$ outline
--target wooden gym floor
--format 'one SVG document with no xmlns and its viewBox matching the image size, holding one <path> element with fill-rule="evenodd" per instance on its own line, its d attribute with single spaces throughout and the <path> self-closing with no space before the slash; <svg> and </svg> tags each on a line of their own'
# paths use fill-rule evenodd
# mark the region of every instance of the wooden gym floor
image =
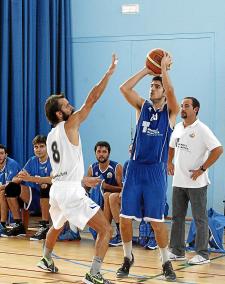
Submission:
<svg viewBox="0 0 225 284">
<path fill-rule="evenodd" d="M 82 279 L 86 271 L 88 271 L 94 251 L 94 243 L 87 234 L 82 234 L 82 241 L 71 241 L 57 242 L 55 249 L 55 262 L 59 269 L 59 274 L 54 274 L 45 272 L 37 268 L 36 265 L 42 254 L 42 242 L 30 241 L 25 238 L 0 238 L 0 284 L 28 284 L 57 283 L 61 284 L 76 283 L 82 283 Z M 123 257 L 123 252 L 122 247 L 109 248 L 102 268 L 102 272 L 106 278 L 117 284 L 134 283 L 145 283 L 143 284 L 166 282 L 162 279 L 161 270 L 161 265 L 159 259 L 159 250 L 150 251 L 138 246 L 134 246 L 135 265 L 131 268 L 130 278 L 118 280 L 115 276 L 115 272 L 121 264 Z M 210 255 L 211 263 L 197 266 L 190 266 L 183 262 L 172 262 L 177 275 L 177 283 L 187 283 L 191 284 L 200 283 L 214 283 L 219 284 L 225 283 L 225 254 L 219 254 L 213 253 Z M 186 257 L 193 257 L 193 253 L 189 252 Z"/>
</svg>

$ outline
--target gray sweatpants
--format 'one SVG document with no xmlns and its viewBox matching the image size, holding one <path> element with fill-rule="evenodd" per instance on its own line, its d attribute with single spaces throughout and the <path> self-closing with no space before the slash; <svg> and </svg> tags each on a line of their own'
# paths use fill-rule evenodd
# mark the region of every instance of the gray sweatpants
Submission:
<svg viewBox="0 0 225 284">
<path fill-rule="evenodd" d="M 196 253 L 207 259 L 209 258 L 208 248 L 209 232 L 208 226 L 207 205 L 207 186 L 199 188 L 189 188 L 173 187 L 172 210 L 172 223 L 170 241 L 171 252 L 179 256 L 185 256 L 185 218 L 187 211 L 188 207 L 188 203 L 190 200 L 192 212 L 196 227 L 196 234 L 195 241 Z"/>
</svg>

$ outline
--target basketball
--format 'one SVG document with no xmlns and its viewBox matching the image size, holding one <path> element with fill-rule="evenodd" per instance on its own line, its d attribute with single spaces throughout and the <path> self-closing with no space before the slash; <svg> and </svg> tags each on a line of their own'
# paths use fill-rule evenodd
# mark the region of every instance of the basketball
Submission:
<svg viewBox="0 0 225 284">
<path fill-rule="evenodd" d="M 146 67 L 151 70 L 154 74 L 161 74 L 161 62 L 162 58 L 164 55 L 164 50 L 159 48 L 157 48 L 152 50 L 147 54 L 146 63 Z"/>
</svg>

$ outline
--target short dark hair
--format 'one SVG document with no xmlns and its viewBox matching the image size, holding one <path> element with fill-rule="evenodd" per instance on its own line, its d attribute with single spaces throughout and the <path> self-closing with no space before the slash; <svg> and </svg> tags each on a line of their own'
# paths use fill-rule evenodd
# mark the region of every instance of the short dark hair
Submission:
<svg viewBox="0 0 225 284">
<path fill-rule="evenodd" d="M 98 141 L 95 146 L 94 149 L 95 153 L 97 149 L 97 147 L 106 147 L 109 153 L 111 152 L 111 148 L 109 143 L 106 141 Z"/>
<path fill-rule="evenodd" d="M 160 76 L 154 76 L 152 79 L 152 81 L 160 81 L 163 87 L 162 77 Z"/>
<path fill-rule="evenodd" d="M 192 100 L 192 102 L 193 108 L 194 108 L 198 107 L 198 111 L 196 113 L 197 116 L 200 108 L 200 102 L 194 97 L 186 97 L 183 99 L 188 99 Z"/>
<path fill-rule="evenodd" d="M 0 149 L 4 149 L 5 153 L 7 153 L 7 149 L 5 145 L 1 144 L 0 145 Z"/>
<path fill-rule="evenodd" d="M 46 101 L 45 106 L 45 114 L 49 122 L 54 126 L 59 122 L 58 119 L 57 115 L 56 117 L 56 112 L 60 110 L 59 99 L 65 98 L 64 94 L 62 93 L 58 93 L 60 94 L 54 94 L 49 97 Z"/>
<path fill-rule="evenodd" d="M 45 135 L 38 135 L 32 140 L 32 144 L 34 145 L 39 144 L 45 144 L 46 146 L 46 142 L 47 138 Z"/>
</svg>

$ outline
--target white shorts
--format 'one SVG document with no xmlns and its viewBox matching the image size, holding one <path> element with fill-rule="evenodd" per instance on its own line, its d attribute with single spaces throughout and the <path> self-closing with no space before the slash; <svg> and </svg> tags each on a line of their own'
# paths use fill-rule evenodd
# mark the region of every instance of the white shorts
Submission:
<svg viewBox="0 0 225 284">
<path fill-rule="evenodd" d="M 72 182 L 62 181 L 58 182 L 58 181 L 52 184 L 50 191 L 50 213 L 54 228 L 59 230 L 63 226 L 66 221 L 68 221 L 75 226 L 83 230 L 88 221 L 96 214 L 100 207 L 87 196 L 85 191 L 80 182 Z"/>
</svg>

